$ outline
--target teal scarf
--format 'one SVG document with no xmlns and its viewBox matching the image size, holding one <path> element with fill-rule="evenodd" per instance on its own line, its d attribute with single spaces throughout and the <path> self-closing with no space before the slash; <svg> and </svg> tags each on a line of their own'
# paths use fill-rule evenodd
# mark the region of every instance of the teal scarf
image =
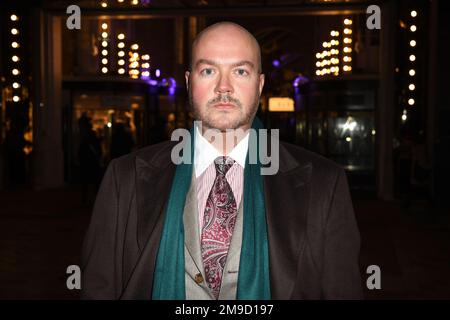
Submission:
<svg viewBox="0 0 450 320">
<path fill-rule="evenodd" d="M 247 152 L 246 163 L 244 173 L 244 190 L 243 199 L 244 203 L 243 234 L 237 289 L 237 299 L 244 300 L 267 300 L 271 298 L 270 289 L 268 243 L 263 184 L 263 178 L 260 173 L 261 165 L 259 158 L 256 164 L 249 164 L 249 152 Z M 168 201 L 162 234 L 156 262 L 152 295 L 153 300 L 185 300 L 185 277 L 184 234 L 183 215 L 186 196 L 190 186 L 193 169 L 194 149 L 194 125 L 191 131 L 191 164 L 184 163 L 177 165 Z M 249 150 L 256 151 L 259 156 L 259 136 L 250 134 L 249 139 Z M 262 124 L 256 116 L 251 127 L 256 130 L 262 129 Z"/>
</svg>

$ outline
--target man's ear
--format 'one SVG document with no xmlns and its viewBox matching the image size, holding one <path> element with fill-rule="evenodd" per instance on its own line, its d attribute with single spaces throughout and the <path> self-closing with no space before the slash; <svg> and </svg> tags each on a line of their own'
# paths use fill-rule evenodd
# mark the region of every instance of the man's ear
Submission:
<svg viewBox="0 0 450 320">
<path fill-rule="evenodd" d="M 265 75 L 261 73 L 259 76 L 259 93 L 261 96 L 263 88 L 265 80 Z"/>
<path fill-rule="evenodd" d="M 185 77 L 186 87 L 187 91 L 189 91 L 189 81 L 190 71 L 186 71 L 185 73 Z"/>
</svg>

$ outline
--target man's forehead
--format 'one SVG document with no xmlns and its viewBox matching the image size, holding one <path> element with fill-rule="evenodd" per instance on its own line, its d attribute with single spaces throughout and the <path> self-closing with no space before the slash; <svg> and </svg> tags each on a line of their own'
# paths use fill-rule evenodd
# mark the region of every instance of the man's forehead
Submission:
<svg viewBox="0 0 450 320">
<path fill-rule="evenodd" d="M 228 51 L 216 55 L 214 54 L 205 54 L 201 53 L 194 56 L 192 68 L 200 67 L 204 65 L 215 66 L 219 67 L 220 66 L 232 67 L 245 66 L 252 68 L 258 68 L 258 60 L 256 55 L 249 54 L 245 55 L 240 54 L 238 55 L 232 54 Z"/>
<path fill-rule="evenodd" d="M 229 57 L 231 58 L 219 59 L 210 59 L 200 58 L 195 61 L 195 65 L 194 67 L 202 65 L 220 66 L 223 65 L 233 67 L 243 66 L 247 66 L 253 68 L 255 68 L 255 62 L 250 60 L 242 59 L 237 59 L 233 57 Z"/>
</svg>

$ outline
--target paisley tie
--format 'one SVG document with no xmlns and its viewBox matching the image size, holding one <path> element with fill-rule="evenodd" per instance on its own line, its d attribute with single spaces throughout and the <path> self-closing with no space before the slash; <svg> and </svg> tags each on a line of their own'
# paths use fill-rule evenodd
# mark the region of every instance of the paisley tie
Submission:
<svg viewBox="0 0 450 320">
<path fill-rule="evenodd" d="M 206 202 L 201 239 L 201 246 L 202 256 L 205 272 L 206 282 L 215 298 L 218 299 L 221 286 L 222 278 L 232 234 L 234 229 L 237 215 L 237 207 L 234 195 L 225 175 L 228 170 L 232 167 L 234 160 L 228 157 L 219 157 L 214 160 L 216 171 L 216 176 L 213 185 Z"/>
</svg>

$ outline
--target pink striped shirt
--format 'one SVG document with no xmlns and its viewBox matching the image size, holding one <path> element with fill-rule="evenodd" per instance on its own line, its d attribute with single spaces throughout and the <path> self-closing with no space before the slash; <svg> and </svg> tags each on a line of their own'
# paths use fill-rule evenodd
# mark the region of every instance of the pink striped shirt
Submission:
<svg viewBox="0 0 450 320">
<path fill-rule="evenodd" d="M 223 155 L 201 135 L 197 126 L 196 131 L 194 158 L 194 164 L 196 181 L 199 219 L 199 233 L 201 236 L 203 224 L 203 219 L 206 202 L 214 182 L 216 174 L 214 159 Z M 227 156 L 231 157 L 235 162 L 232 167 L 226 172 L 226 178 L 232 189 L 236 201 L 237 209 L 239 207 L 243 192 L 243 184 L 245 163 L 248 147 L 248 133 L 235 147 Z"/>
</svg>

